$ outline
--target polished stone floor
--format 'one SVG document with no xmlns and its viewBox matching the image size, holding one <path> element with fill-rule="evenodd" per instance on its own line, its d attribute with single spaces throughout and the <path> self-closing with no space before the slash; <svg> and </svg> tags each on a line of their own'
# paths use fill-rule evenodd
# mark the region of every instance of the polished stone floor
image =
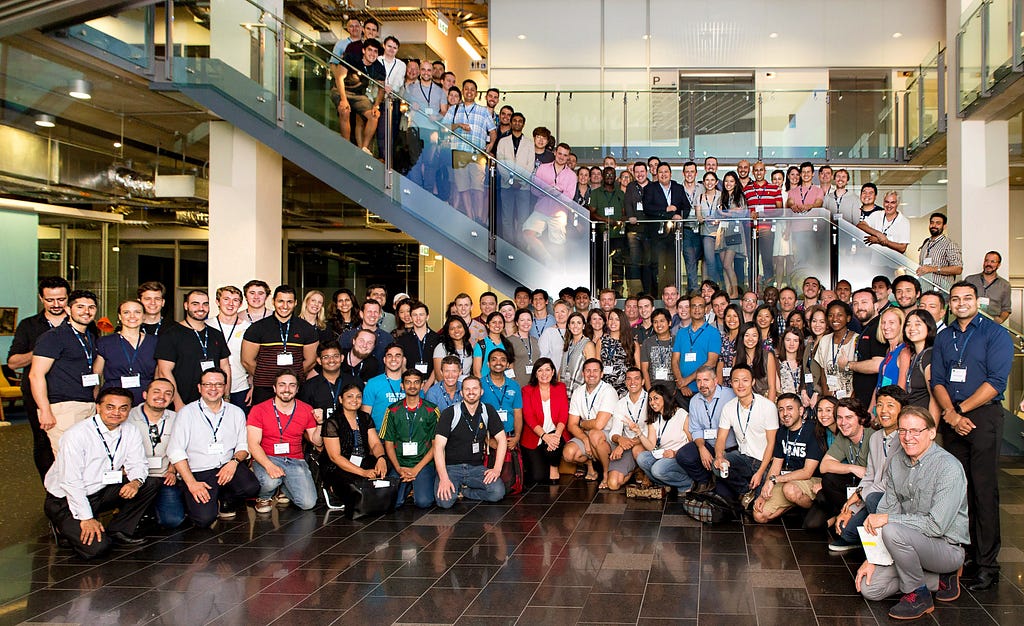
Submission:
<svg viewBox="0 0 1024 626">
<path fill-rule="evenodd" d="M 635 624 L 886 624 L 890 602 L 868 603 L 854 592 L 853 575 L 863 556 L 859 551 L 840 556 L 828 553 L 823 535 L 801 531 L 795 521 L 765 526 L 734 524 L 704 527 L 686 516 L 677 502 L 629 501 L 623 495 L 597 491 L 596 485 L 564 477 L 562 486 L 536 488 L 497 504 L 458 504 L 449 512 L 404 509 L 389 516 L 355 521 L 321 510 L 303 513 L 291 508 L 258 518 L 253 511 L 210 531 L 186 530 L 159 536 L 143 548 L 119 550 L 103 563 L 84 563 L 46 536 L 32 536 L 0 550 L 0 623 L 41 622 L 68 624 L 387 624 L 391 623 L 524 624 L 620 623 Z M 1003 522 L 1002 579 L 995 590 L 965 594 L 952 605 L 941 606 L 919 623 L 962 624 L 1024 624 L 1024 462 L 1004 458 L 1001 471 Z M 38 489 L 37 477 L 28 474 L 24 489 Z M 3 518 L 19 503 L 6 500 Z"/>
</svg>

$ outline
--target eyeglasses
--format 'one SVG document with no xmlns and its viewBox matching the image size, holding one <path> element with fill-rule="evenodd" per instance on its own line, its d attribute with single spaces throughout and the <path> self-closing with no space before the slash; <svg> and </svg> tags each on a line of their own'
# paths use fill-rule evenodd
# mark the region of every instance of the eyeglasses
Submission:
<svg viewBox="0 0 1024 626">
<path fill-rule="evenodd" d="M 900 436 L 906 438 L 920 438 L 921 434 L 928 430 L 927 428 L 919 429 L 898 428 L 897 431 Z"/>
<path fill-rule="evenodd" d="M 200 386 L 206 388 L 223 388 L 227 385 L 226 384 L 222 382 L 218 383 L 201 383 Z"/>
</svg>

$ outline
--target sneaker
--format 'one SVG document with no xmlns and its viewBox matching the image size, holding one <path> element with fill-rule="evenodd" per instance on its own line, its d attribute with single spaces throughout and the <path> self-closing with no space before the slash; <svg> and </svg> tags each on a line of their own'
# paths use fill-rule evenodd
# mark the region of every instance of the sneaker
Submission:
<svg viewBox="0 0 1024 626">
<path fill-rule="evenodd" d="M 269 498 L 257 498 L 256 500 L 255 509 L 256 513 L 263 514 L 270 513 L 273 507 L 273 500 Z"/>
<path fill-rule="evenodd" d="M 226 505 L 222 504 L 218 514 L 218 519 L 224 520 L 228 520 L 233 519 L 237 516 L 237 512 L 231 509 L 226 508 L 225 509 Z"/>
<path fill-rule="evenodd" d="M 888 615 L 895 619 L 908 620 L 917 619 L 928 613 L 934 612 L 934 605 L 931 594 L 925 585 L 907 594 L 903 595 L 899 602 L 890 609 Z"/>
<path fill-rule="evenodd" d="M 290 505 L 291 501 L 289 497 L 282 492 L 279 492 L 274 499 L 277 506 L 282 508 Z"/>
<path fill-rule="evenodd" d="M 958 571 L 940 575 L 939 578 L 938 588 L 934 595 L 934 599 L 944 602 L 951 602 L 959 598 L 960 594 L 960 578 L 963 571 L 963 566 Z"/>
<path fill-rule="evenodd" d="M 332 511 L 337 511 L 344 510 L 344 504 L 340 502 L 335 501 L 327 487 L 323 487 L 322 490 L 327 508 Z"/>
<path fill-rule="evenodd" d="M 710 480 L 703 482 L 697 483 L 692 487 L 688 493 L 692 495 L 706 494 L 715 490 L 716 484 L 713 475 Z"/>
<path fill-rule="evenodd" d="M 740 501 L 741 507 L 745 510 L 749 508 L 752 502 L 757 498 L 757 494 L 752 490 L 745 493 L 741 496 Z"/>
<path fill-rule="evenodd" d="M 839 537 L 828 544 L 829 551 L 837 553 L 843 553 L 857 549 L 861 547 L 860 542 L 851 542 L 841 537 Z"/>
</svg>

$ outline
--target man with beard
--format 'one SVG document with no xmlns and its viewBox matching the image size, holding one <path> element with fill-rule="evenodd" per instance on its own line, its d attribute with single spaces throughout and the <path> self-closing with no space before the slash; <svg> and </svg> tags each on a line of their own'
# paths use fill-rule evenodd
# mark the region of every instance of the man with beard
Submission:
<svg viewBox="0 0 1024 626">
<path fill-rule="evenodd" d="M 853 315 L 861 325 L 856 351 L 859 361 L 849 362 L 843 354 L 837 358 L 837 367 L 853 370 L 853 393 L 862 406 L 869 406 L 872 394 L 876 386 L 878 369 L 889 348 L 885 344 L 877 340 L 877 331 L 879 316 L 875 314 L 875 294 L 871 289 L 863 288 L 854 292 L 852 305 Z"/>
<path fill-rule="evenodd" d="M 917 275 L 929 281 L 939 289 L 948 290 L 955 279 L 963 270 L 962 252 L 959 245 L 944 233 L 947 220 L 946 215 L 940 212 L 935 212 L 929 218 L 929 235 L 919 248 L 919 267 L 917 271 Z"/>
<path fill-rule="evenodd" d="M 156 350 L 157 365 L 156 377 L 169 379 L 175 387 L 174 406 L 178 412 L 187 404 L 199 399 L 199 380 L 204 371 L 215 368 L 230 372 L 229 349 L 223 334 L 217 329 L 205 324 L 210 311 L 208 294 L 200 290 L 192 290 L 185 296 L 184 303 L 185 318 L 178 324 L 171 325 L 160 334 Z M 229 377 L 227 390 L 231 388 Z"/>
</svg>

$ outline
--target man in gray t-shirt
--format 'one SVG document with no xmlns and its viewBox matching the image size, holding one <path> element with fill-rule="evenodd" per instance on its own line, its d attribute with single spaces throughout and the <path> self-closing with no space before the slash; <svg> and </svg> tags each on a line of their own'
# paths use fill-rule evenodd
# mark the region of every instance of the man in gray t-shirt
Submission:
<svg viewBox="0 0 1024 626">
<path fill-rule="evenodd" d="M 654 334 L 642 343 L 640 357 L 645 389 L 657 382 L 669 382 L 673 380 L 673 375 L 671 366 L 673 341 L 670 329 L 671 323 L 670 315 L 666 309 L 656 309 L 651 316 L 651 322 Z"/>
</svg>

